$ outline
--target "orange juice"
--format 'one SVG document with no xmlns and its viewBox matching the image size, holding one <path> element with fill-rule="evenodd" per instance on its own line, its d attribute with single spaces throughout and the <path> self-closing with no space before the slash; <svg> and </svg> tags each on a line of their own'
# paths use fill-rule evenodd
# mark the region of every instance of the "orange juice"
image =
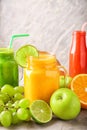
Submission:
<svg viewBox="0 0 87 130">
<path fill-rule="evenodd" d="M 27 68 L 24 69 L 24 88 L 25 98 L 28 98 L 30 101 L 31 102 L 37 99 L 41 99 L 44 100 L 49 103 L 50 98 L 52 94 L 55 90 L 59 88 L 59 70 L 57 66 L 57 62 L 55 56 L 48 54 L 44 53 L 40 53 L 38 58 L 30 57 L 28 59 L 28 64 Z"/>
</svg>

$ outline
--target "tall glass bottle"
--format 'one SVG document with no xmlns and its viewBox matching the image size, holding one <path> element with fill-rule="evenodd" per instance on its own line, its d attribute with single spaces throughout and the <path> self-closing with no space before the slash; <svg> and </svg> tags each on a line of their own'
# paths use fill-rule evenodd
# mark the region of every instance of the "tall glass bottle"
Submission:
<svg viewBox="0 0 87 130">
<path fill-rule="evenodd" d="M 87 58 L 86 43 L 86 32 L 84 31 L 74 31 L 72 37 L 72 42 L 70 50 L 69 59 L 69 74 L 72 78 L 73 77 L 78 74 L 85 73 L 87 73 Z"/>
</svg>

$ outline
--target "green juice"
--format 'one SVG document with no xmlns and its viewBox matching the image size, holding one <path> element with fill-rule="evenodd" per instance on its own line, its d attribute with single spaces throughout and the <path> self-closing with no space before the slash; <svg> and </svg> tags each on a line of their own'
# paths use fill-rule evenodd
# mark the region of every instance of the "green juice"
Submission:
<svg viewBox="0 0 87 130">
<path fill-rule="evenodd" d="M 18 66 L 14 58 L 14 53 L 12 49 L 6 48 L 0 48 L 0 89 L 3 85 L 8 84 L 9 84 L 13 86 L 17 86 L 18 84 Z"/>
</svg>

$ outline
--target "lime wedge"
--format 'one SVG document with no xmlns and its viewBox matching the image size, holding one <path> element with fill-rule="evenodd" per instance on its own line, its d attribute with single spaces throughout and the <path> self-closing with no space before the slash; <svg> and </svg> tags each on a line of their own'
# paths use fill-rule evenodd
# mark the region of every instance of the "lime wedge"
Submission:
<svg viewBox="0 0 87 130">
<path fill-rule="evenodd" d="M 50 107 L 45 101 L 41 100 L 36 100 L 32 102 L 30 106 L 30 112 L 32 117 L 36 122 L 42 124 L 40 123 L 45 123 L 49 122 L 52 118 L 52 111 Z"/>
<path fill-rule="evenodd" d="M 34 46 L 30 45 L 27 45 L 23 46 L 17 50 L 15 57 L 17 64 L 23 67 L 26 67 L 27 65 L 27 57 L 30 56 L 38 57 L 38 51 Z"/>
</svg>

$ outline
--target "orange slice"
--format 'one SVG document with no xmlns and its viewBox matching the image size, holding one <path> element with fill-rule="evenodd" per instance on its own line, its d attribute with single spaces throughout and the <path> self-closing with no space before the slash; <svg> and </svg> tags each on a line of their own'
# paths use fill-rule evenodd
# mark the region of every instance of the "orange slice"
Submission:
<svg viewBox="0 0 87 130">
<path fill-rule="evenodd" d="M 79 98 L 81 103 L 81 107 L 85 109 L 87 109 L 87 74 L 79 74 L 73 78 L 71 82 L 71 90 L 72 90 L 76 93 Z"/>
</svg>

